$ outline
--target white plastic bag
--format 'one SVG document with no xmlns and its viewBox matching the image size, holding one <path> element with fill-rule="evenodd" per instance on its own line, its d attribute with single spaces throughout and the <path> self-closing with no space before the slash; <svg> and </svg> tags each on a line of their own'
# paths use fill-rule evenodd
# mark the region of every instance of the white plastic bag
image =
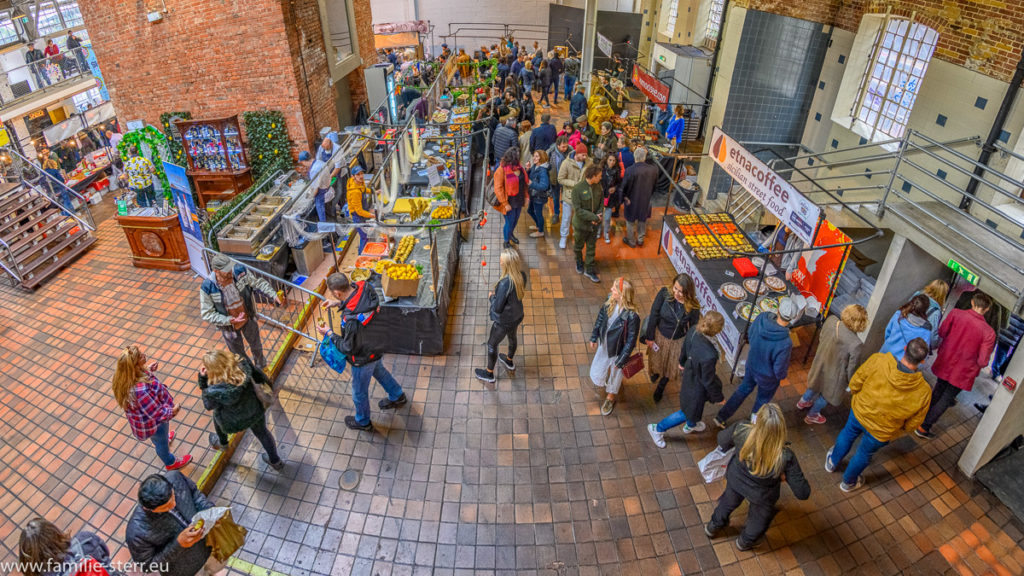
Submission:
<svg viewBox="0 0 1024 576">
<path fill-rule="evenodd" d="M 731 448 L 727 451 L 723 452 L 718 446 L 698 462 L 698 466 L 703 476 L 706 483 L 711 483 L 720 479 L 724 476 L 729 462 L 734 454 L 735 448 Z"/>
</svg>

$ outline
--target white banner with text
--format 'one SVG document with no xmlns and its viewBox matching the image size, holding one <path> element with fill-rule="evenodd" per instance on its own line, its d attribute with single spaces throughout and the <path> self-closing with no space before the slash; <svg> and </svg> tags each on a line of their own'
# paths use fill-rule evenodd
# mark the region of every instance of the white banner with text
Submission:
<svg viewBox="0 0 1024 576">
<path fill-rule="evenodd" d="M 813 238 L 820 216 L 820 208 L 808 199 L 787 181 L 772 170 L 763 162 L 716 126 L 713 130 L 712 138 L 711 155 L 715 162 L 725 170 L 733 179 L 756 198 L 786 226 L 792 230 L 809 245 L 813 243 Z"/>
</svg>

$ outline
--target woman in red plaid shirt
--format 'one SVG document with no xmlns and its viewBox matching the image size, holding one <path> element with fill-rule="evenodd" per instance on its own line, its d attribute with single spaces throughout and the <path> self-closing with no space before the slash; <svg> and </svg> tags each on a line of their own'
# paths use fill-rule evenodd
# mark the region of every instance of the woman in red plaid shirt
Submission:
<svg viewBox="0 0 1024 576">
<path fill-rule="evenodd" d="M 155 374 L 159 364 L 155 361 L 147 363 L 147 356 L 135 345 L 130 345 L 124 350 L 117 363 L 112 385 L 114 396 L 120 407 L 124 410 L 133 434 L 140 440 L 151 440 L 159 457 L 163 462 L 167 470 L 176 470 L 185 466 L 192 460 L 191 455 L 187 455 L 177 460 L 170 452 L 169 445 L 175 434 L 169 430 L 171 419 L 179 412 L 179 407 L 175 405 L 167 389 L 157 378 Z"/>
</svg>

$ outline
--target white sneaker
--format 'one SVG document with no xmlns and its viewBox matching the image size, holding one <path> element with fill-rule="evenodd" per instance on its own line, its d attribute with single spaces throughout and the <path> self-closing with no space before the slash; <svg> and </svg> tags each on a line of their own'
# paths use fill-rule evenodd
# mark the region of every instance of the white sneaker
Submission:
<svg viewBox="0 0 1024 576">
<path fill-rule="evenodd" d="M 610 243 L 610 239 L 608 235 L 605 235 L 604 238 L 604 243 L 608 244 Z"/>
<path fill-rule="evenodd" d="M 690 434 L 694 432 L 702 432 L 706 430 L 706 424 L 702 421 L 701 421 L 691 428 L 689 425 L 684 423 L 682 431 L 685 434 Z"/>
<path fill-rule="evenodd" d="M 566 237 L 562 237 L 559 242 L 559 248 L 561 249 L 565 249 L 566 247 L 567 239 Z"/>
<path fill-rule="evenodd" d="M 529 230 L 533 231 L 537 231 L 538 229 L 536 226 L 532 225 L 530 225 L 529 228 Z"/>
<path fill-rule="evenodd" d="M 651 423 L 647 427 L 648 431 L 653 440 L 657 447 L 662 448 L 666 447 L 666 444 L 664 440 L 664 433 L 657 430 L 656 424 Z"/>
</svg>

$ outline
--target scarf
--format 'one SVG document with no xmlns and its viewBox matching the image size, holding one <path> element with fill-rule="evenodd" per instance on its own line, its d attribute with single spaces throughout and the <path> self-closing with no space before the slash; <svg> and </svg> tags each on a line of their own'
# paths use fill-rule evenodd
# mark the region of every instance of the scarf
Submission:
<svg viewBox="0 0 1024 576">
<path fill-rule="evenodd" d="M 505 189 L 509 197 L 518 196 L 520 191 L 519 184 L 519 172 L 522 168 L 518 165 L 510 165 L 505 167 Z"/>
</svg>

